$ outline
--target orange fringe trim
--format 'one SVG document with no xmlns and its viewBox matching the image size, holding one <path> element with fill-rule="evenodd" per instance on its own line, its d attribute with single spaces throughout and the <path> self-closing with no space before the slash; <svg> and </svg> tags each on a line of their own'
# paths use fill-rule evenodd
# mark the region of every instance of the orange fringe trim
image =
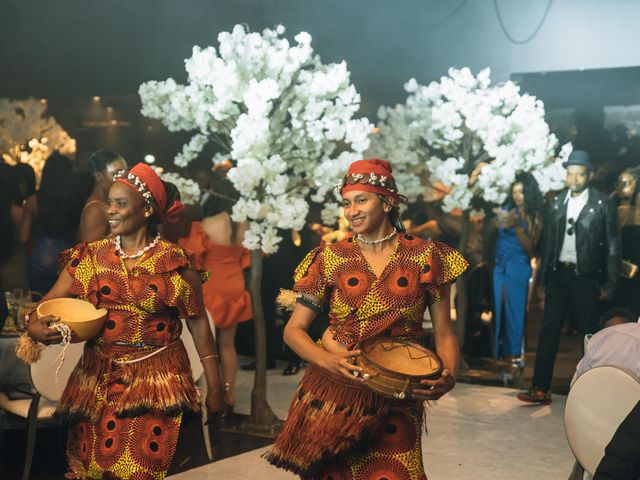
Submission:
<svg viewBox="0 0 640 480">
<path fill-rule="evenodd" d="M 313 477 L 334 461 L 337 457 L 364 450 L 372 439 L 372 435 L 367 435 L 378 428 L 392 406 L 400 408 L 410 406 L 419 408 L 421 418 L 423 414 L 421 402 L 386 399 L 369 390 L 364 384 L 335 375 L 319 367 L 309 365 L 294 396 L 285 424 L 275 441 L 272 449 L 263 455 L 274 466 L 290 471 L 304 478 Z"/>
<path fill-rule="evenodd" d="M 17 343 L 16 341 L 15 350 L 16 356 L 26 364 L 30 365 L 40 360 L 44 346 L 35 341 L 25 332 L 19 336 Z"/>
<path fill-rule="evenodd" d="M 200 396 L 194 384 L 188 356 L 182 342 L 178 341 L 159 353 L 136 363 L 124 364 L 116 363 L 114 359 L 87 347 L 82 358 L 74 370 L 64 391 L 56 414 L 73 419 L 83 419 L 96 420 L 99 412 L 96 407 L 101 384 L 105 376 L 113 370 L 117 370 L 117 374 L 112 376 L 111 381 L 119 379 L 125 384 L 125 391 L 120 394 L 115 412 L 117 416 L 135 416 L 148 411 L 161 411 L 173 416 L 184 410 L 200 412 Z"/>
</svg>

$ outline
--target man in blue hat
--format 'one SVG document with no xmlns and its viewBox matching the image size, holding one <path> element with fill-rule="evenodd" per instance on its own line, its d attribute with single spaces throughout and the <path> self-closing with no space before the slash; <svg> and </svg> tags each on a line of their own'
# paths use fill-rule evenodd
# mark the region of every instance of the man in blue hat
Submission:
<svg viewBox="0 0 640 480">
<path fill-rule="evenodd" d="M 540 333 L 531 388 L 519 394 L 518 399 L 530 403 L 547 404 L 551 402 L 550 387 L 562 326 L 567 314 L 571 313 L 581 335 L 594 333 L 597 329 L 597 319 L 595 313 L 598 300 L 607 300 L 612 297 L 619 270 L 621 255 L 620 236 L 616 208 L 607 196 L 589 185 L 593 175 L 594 167 L 587 152 L 578 149 L 572 153 L 563 165 L 566 169 L 566 189 L 556 195 L 547 207 L 542 237 L 542 255 L 540 275 L 541 285 L 545 287 L 545 301 L 542 329 Z"/>
</svg>

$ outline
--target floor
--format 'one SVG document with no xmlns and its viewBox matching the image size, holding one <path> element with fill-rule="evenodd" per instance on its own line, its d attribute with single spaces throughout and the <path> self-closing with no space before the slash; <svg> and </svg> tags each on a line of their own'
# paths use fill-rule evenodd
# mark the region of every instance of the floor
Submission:
<svg viewBox="0 0 640 480">
<path fill-rule="evenodd" d="M 430 407 L 428 414 L 429 435 L 423 437 L 423 452 L 426 471 L 430 480 L 476 479 L 481 480 L 540 480 L 568 479 L 574 459 L 565 439 L 563 426 L 564 396 L 555 394 L 553 403 L 548 406 L 526 406 L 515 398 L 517 391 L 513 389 L 461 383 L 448 395 Z M 170 477 L 174 480 L 195 480 L 217 478 L 228 480 L 252 478 L 256 479 L 282 480 L 296 478 L 291 474 L 275 469 L 259 456 L 266 450 L 262 448 L 210 464 Z M 269 379 L 269 401 L 278 416 L 284 416 L 296 383 L 294 379 L 271 372 Z M 249 399 L 243 389 L 238 398 L 238 411 L 248 413 Z M 243 375 L 239 382 L 245 385 L 252 380 Z"/>
<path fill-rule="evenodd" d="M 460 381 L 454 390 L 432 407 L 429 416 L 430 435 L 422 440 L 426 470 L 430 480 L 480 479 L 539 480 L 567 479 L 574 460 L 565 439 L 562 419 L 564 396 L 554 394 L 554 404 L 544 407 L 529 407 L 515 400 L 517 389 L 527 387 L 531 379 L 540 322 L 541 312 L 534 310 L 527 325 L 525 366 L 521 371 L 487 358 L 468 359 L 470 368 L 459 377 Z M 258 449 L 200 467 L 171 478 L 179 479 L 222 478 L 226 480 L 249 478 L 254 479 L 289 479 L 294 477 L 269 466 L 260 456 L 264 449 Z M 56 480 L 64 478 L 64 444 L 56 430 L 39 432 L 32 480 Z M 576 335 L 562 335 L 552 386 L 554 392 L 566 393 L 577 362 L 581 356 L 581 341 Z M 278 369 L 268 371 L 268 399 L 277 416 L 285 418 L 291 396 L 303 372 L 290 377 L 281 376 L 284 362 L 278 362 Z M 5 432 L 0 459 L 0 478 L 10 480 L 20 477 L 25 438 L 23 432 Z M 253 372 L 240 371 L 237 383 L 237 413 L 249 414 Z M 225 444 L 233 443 L 232 449 L 253 448 L 225 438 Z M 240 366 L 252 359 L 240 358 Z"/>
</svg>

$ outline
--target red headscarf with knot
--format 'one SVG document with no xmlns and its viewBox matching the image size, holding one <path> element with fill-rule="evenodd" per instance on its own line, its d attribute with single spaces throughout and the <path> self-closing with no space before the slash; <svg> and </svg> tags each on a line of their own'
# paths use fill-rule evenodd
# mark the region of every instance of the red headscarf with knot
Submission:
<svg viewBox="0 0 640 480">
<path fill-rule="evenodd" d="M 144 163 L 138 163 L 126 174 L 122 177 L 115 180 L 122 182 L 143 198 L 147 203 L 151 203 L 149 199 L 144 195 L 145 189 L 152 195 L 154 211 L 162 223 L 166 221 L 173 222 L 177 221 L 177 214 L 185 208 L 183 204 L 178 200 L 173 201 L 171 205 L 167 205 L 168 202 L 166 189 L 159 175 L 150 167 Z M 137 186 L 134 180 L 128 179 L 128 174 L 131 174 L 143 182 L 144 186 Z"/>
<path fill-rule="evenodd" d="M 350 166 L 347 173 L 339 185 L 339 190 L 341 194 L 354 190 L 370 192 L 387 197 L 391 197 L 397 201 L 406 201 L 406 197 L 399 195 L 392 172 L 392 168 L 388 161 L 380 159 L 366 159 L 353 162 Z"/>
</svg>

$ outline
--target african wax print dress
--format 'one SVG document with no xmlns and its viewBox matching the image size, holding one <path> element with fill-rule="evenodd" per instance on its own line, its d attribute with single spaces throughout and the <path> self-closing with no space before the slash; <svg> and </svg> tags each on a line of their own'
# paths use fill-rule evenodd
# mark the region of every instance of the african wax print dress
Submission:
<svg viewBox="0 0 640 480">
<path fill-rule="evenodd" d="M 344 480 L 361 480 L 379 478 L 418 480 L 426 479 L 422 460 L 421 435 L 423 420 L 423 402 L 382 398 L 359 382 L 335 375 L 319 367 L 309 365 L 294 396 L 287 420 L 273 447 L 265 456 L 273 465 L 295 472 L 303 478 Z M 353 349 L 361 339 L 380 335 L 417 341 L 422 334 L 423 314 L 428 305 L 439 301 L 441 287 L 452 282 L 467 269 L 468 264 L 457 251 L 445 245 L 401 234 L 387 265 L 379 277 L 375 275 L 356 242 L 351 238 L 338 243 L 317 248 L 308 254 L 296 270 L 294 291 L 315 296 L 329 303 L 330 330 L 334 339 Z"/>
<path fill-rule="evenodd" d="M 67 449 L 70 469 L 79 478 L 157 479 L 164 477 L 173 457 L 184 412 L 200 412 L 200 399 L 194 384 L 187 354 L 180 338 L 182 326 L 180 318 L 196 317 L 200 314 L 194 290 L 180 273 L 184 269 L 196 267 L 180 246 L 162 240 L 140 258 L 130 272 L 116 251 L 113 239 L 104 239 L 81 244 L 62 253 L 60 260 L 73 279 L 71 293 L 87 300 L 97 307 L 107 309 L 108 313 L 104 328 L 100 335 L 86 344 L 83 356 L 72 374 L 61 399 L 59 412 L 71 419 Z"/>
</svg>

